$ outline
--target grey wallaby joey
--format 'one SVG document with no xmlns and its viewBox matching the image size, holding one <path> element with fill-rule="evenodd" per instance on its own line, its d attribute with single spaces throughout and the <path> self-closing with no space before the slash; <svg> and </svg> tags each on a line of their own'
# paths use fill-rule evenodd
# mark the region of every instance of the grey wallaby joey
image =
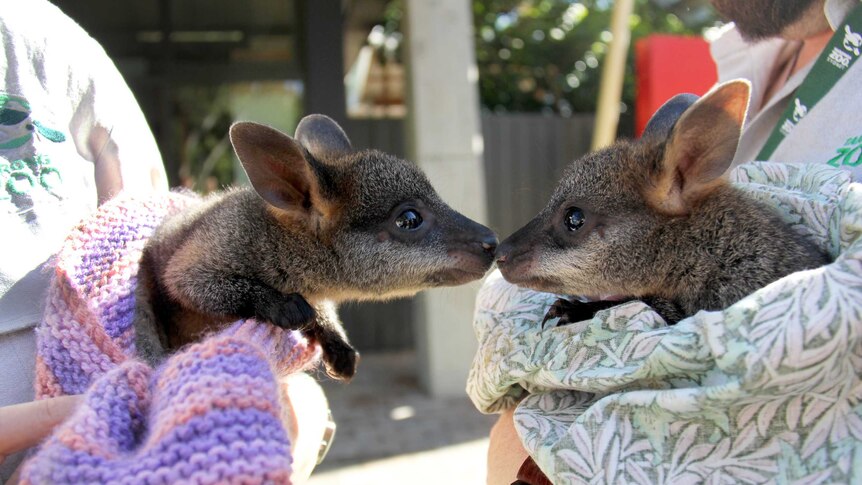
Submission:
<svg viewBox="0 0 862 485">
<path fill-rule="evenodd" d="M 828 263 L 828 258 L 815 245 L 783 223 L 774 211 L 731 185 L 725 176 L 735 154 L 749 101 L 750 86 L 746 81 L 731 81 L 716 87 L 700 99 L 693 95 L 679 95 L 662 106 L 651 119 L 640 141 L 622 141 L 571 163 L 545 208 L 530 222 L 499 245 L 496 261 L 506 281 L 542 291 L 589 297 L 593 302 L 557 300 L 545 318 L 561 317 L 560 324 L 590 318 L 595 311 L 617 304 L 620 299 L 639 299 L 650 305 L 670 324 L 700 311 L 726 308 L 748 294 L 788 274 Z"/>
<path fill-rule="evenodd" d="M 358 356 L 346 338 L 330 302 L 382 300 L 411 295 L 430 287 L 459 285 L 482 277 L 493 263 L 497 240 L 493 231 L 465 217 L 442 201 L 423 173 L 411 163 L 375 150 L 354 151 L 342 129 L 327 116 L 311 115 L 300 120 L 294 139 L 268 126 L 247 122 L 235 123 L 230 130 L 230 140 L 250 180 L 252 187 L 231 189 L 204 199 L 199 205 L 163 222 L 145 246 L 140 268 L 136 332 L 137 352 L 150 361 L 158 361 L 168 352 L 236 319 L 253 318 L 288 329 L 301 329 L 320 343 L 328 373 L 336 378 L 352 378 Z"/>
</svg>

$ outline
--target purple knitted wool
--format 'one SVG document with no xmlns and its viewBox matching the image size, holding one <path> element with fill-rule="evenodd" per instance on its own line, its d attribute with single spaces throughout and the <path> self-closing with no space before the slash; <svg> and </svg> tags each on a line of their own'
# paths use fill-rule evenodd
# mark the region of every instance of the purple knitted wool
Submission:
<svg viewBox="0 0 862 485">
<path fill-rule="evenodd" d="M 26 465 L 22 476 L 24 483 L 112 483 L 123 484 L 188 483 L 205 484 L 228 483 L 290 483 L 290 445 L 282 420 L 277 381 L 266 357 L 285 349 L 299 350 L 308 347 L 291 332 L 285 332 L 272 326 L 248 321 L 236 324 L 228 331 L 191 346 L 169 360 L 156 372 L 138 361 L 129 360 L 101 377 L 88 392 L 85 402 L 68 421 L 61 426 Z M 260 327 L 270 327 L 270 332 L 257 332 Z"/>
<path fill-rule="evenodd" d="M 134 359 L 132 318 L 137 267 L 144 242 L 164 217 L 198 202 L 197 198 L 185 195 L 167 194 L 151 200 L 122 199 L 108 203 L 74 230 L 59 253 L 42 324 L 38 327 L 37 393 L 40 398 L 87 392 L 84 405 L 52 435 L 26 464 L 22 477 L 25 483 L 290 483 L 290 445 L 283 422 L 277 376 L 307 368 L 318 362 L 320 351 L 299 333 L 251 320 L 234 324 L 222 332 L 180 352 L 155 371 Z"/>
<path fill-rule="evenodd" d="M 133 313 L 135 304 L 134 293 L 140 256 L 147 239 L 163 219 L 197 203 L 200 199 L 190 195 L 172 193 L 149 199 L 118 199 L 108 203 L 73 229 L 56 257 L 53 280 L 49 288 L 43 320 L 37 328 L 37 398 L 83 393 L 94 380 L 134 354 Z"/>
</svg>

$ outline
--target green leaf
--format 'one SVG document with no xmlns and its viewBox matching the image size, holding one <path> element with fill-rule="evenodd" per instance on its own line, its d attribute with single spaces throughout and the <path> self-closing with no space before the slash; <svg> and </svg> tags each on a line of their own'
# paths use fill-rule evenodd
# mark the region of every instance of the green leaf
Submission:
<svg viewBox="0 0 862 485">
<path fill-rule="evenodd" d="M 39 122 L 34 120 L 33 123 L 36 127 L 38 132 L 44 137 L 54 142 L 63 142 L 67 139 L 61 132 L 44 126 Z"/>
</svg>

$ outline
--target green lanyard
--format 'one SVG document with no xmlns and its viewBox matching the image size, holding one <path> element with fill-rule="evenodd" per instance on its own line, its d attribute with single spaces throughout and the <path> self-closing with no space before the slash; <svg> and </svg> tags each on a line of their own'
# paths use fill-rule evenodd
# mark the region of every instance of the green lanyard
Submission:
<svg viewBox="0 0 862 485">
<path fill-rule="evenodd" d="M 832 88 L 862 54 L 862 3 L 848 15 L 841 27 L 837 29 L 796 92 L 793 100 L 789 103 L 756 159 L 763 161 L 768 160 L 778 146 L 790 133 L 802 119 Z"/>
</svg>

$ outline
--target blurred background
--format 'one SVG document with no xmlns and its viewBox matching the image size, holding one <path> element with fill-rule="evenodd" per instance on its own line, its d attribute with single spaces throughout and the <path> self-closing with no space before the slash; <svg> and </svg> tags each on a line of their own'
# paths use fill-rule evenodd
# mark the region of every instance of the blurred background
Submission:
<svg viewBox="0 0 862 485">
<path fill-rule="evenodd" d="M 633 0 L 633 10 L 625 15 L 626 36 L 615 36 L 610 27 L 615 2 L 610 0 L 170 0 L 51 0 L 102 44 L 133 90 L 160 145 L 171 184 L 206 193 L 244 180 L 226 135 L 233 120 L 258 120 L 291 134 L 303 114 L 324 113 L 340 122 L 357 148 L 376 148 L 417 162 L 453 207 L 491 226 L 502 238 L 525 223 L 544 205 L 566 163 L 590 150 L 607 53 L 616 40 L 627 50 L 621 88 L 612 108 L 616 136 L 635 137 L 653 110 L 676 91 L 705 92 L 715 79 L 706 41 L 722 25 L 706 0 Z M 345 306 L 340 313 L 353 343 L 364 354 L 358 377 L 348 385 L 323 380 L 340 428 L 331 452 L 311 483 L 390 483 L 393 477 L 415 476 L 417 484 L 445 479 L 453 483 L 483 483 L 487 432 L 494 419 L 475 412 L 463 391 L 475 344 L 470 322 L 476 284 L 460 289 L 435 290 L 415 300 Z"/>
</svg>

